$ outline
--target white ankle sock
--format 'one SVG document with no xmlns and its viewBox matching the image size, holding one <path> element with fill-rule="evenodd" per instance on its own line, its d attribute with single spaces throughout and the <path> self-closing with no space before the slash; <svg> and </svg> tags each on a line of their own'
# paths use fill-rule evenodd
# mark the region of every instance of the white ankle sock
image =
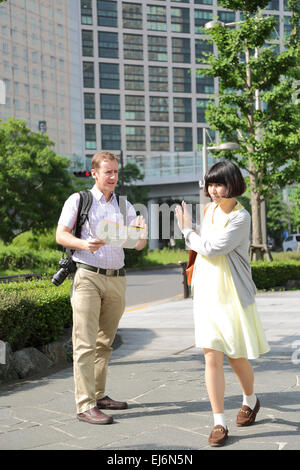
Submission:
<svg viewBox="0 0 300 470">
<path fill-rule="evenodd" d="M 251 395 L 247 395 L 243 394 L 243 405 L 245 405 L 252 409 L 253 410 L 256 404 L 257 398 L 255 394 L 254 393 Z"/>
<path fill-rule="evenodd" d="M 225 419 L 225 417 L 224 413 L 215 413 L 217 414 L 213 414 L 214 420 L 214 426 L 218 425 L 222 425 L 226 430 L 227 427 Z"/>
</svg>

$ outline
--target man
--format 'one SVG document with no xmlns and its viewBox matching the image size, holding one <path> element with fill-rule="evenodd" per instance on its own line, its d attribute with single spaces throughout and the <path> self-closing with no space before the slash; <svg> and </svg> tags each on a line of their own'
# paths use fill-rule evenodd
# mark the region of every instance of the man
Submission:
<svg viewBox="0 0 300 470">
<path fill-rule="evenodd" d="M 73 311 L 73 346 L 75 397 L 78 419 L 93 424 L 109 424 L 113 422 L 113 417 L 100 411 L 100 409 L 127 409 L 127 403 L 115 401 L 105 395 L 105 389 L 108 361 L 112 351 L 111 347 L 125 306 L 125 292 L 126 284 L 124 267 L 124 252 L 122 248 L 107 245 L 96 237 L 96 227 L 100 220 L 104 219 L 123 224 L 133 224 L 143 228 L 141 236 L 135 245 L 135 249 L 140 250 L 146 245 L 147 227 L 142 216 L 137 217 L 132 205 L 126 200 L 126 208 L 127 220 L 123 220 L 116 196 L 114 192 L 118 179 L 118 169 L 119 163 L 117 157 L 109 152 L 100 152 L 95 154 L 92 160 L 91 171 L 95 184 L 92 189 L 93 200 L 87 220 L 82 227 L 81 238 L 76 238 L 72 233 L 77 217 L 79 198 L 79 193 L 72 194 L 65 203 L 58 224 L 56 236 L 56 242 L 74 251 L 73 258 L 77 265 L 77 270 L 73 282 L 71 300 Z"/>
</svg>

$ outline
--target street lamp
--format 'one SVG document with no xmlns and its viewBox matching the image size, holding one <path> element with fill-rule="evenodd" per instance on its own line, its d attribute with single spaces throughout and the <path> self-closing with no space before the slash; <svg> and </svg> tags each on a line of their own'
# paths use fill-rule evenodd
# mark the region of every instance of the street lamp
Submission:
<svg viewBox="0 0 300 470">
<path fill-rule="evenodd" d="M 204 211 L 205 205 L 211 200 L 205 196 L 204 192 L 205 178 L 208 168 L 208 151 L 235 150 L 236 150 L 240 147 L 239 144 L 232 142 L 228 142 L 222 143 L 216 146 L 211 146 L 207 147 L 206 142 L 206 138 L 207 128 L 203 128 L 202 151 L 202 180 L 199 181 L 200 193 L 200 220 L 202 221 L 204 215 Z"/>
</svg>

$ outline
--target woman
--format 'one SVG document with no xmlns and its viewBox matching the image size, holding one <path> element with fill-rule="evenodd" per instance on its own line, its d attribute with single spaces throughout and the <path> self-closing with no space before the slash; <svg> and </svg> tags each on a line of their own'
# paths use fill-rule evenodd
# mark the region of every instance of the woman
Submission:
<svg viewBox="0 0 300 470">
<path fill-rule="evenodd" d="M 256 358 L 270 349 L 266 340 L 257 311 L 255 303 L 256 288 L 252 280 L 249 256 L 250 215 L 235 198 L 245 192 L 246 186 L 239 168 L 229 161 L 215 163 L 205 177 L 205 194 L 213 200 L 208 206 L 204 217 L 200 235 L 193 230 L 191 219 L 184 202 L 176 208 L 176 218 L 189 248 L 197 252 L 193 275 L 195 340 L 196 346 L 204 349 L 205 361 L 205 380 L 214 418 L 214 426 L 209 437 L 209 445 L 214 446 L 223 446 L 229 436 L 224 413 L 224 401 L 225 383 L 223 367 L 224 355 L 228 358 L 229 363 L 237 377 L 243 392 L 243 402 L 236 421 L 237 426 L 245 426 L 253 424 L 260 407 L 260 403 L 254 392 L 254 376 L 252 367 L 248 360 Z"/>
</svg>

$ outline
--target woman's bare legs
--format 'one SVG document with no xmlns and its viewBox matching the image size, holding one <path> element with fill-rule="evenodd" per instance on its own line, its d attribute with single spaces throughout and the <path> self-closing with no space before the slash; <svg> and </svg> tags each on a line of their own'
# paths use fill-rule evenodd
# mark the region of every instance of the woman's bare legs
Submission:
<svg viewBox="0 0 300 470">
<path fill-rule="evenodd" d="M 225 382 L 223 366 L 224 357 L 224 353 L 222 352 L 210 349 L 204 349 L 205 361 L 206 365 L 205 370 L 205 377 L 207 390 L 209 397 L 213 413 L 224 413 L 224 404 Z"/>
<path fill-rule="evenodd" d="M 238 380 L 242 389 L 244 395 L 248 396 L 253 394 L 254 388 L 254 376 L 253 369 L 251 365 L 247 359 L 243 358 L 234 359 L 227 356 L 228 361 Z"/>
</svg>

